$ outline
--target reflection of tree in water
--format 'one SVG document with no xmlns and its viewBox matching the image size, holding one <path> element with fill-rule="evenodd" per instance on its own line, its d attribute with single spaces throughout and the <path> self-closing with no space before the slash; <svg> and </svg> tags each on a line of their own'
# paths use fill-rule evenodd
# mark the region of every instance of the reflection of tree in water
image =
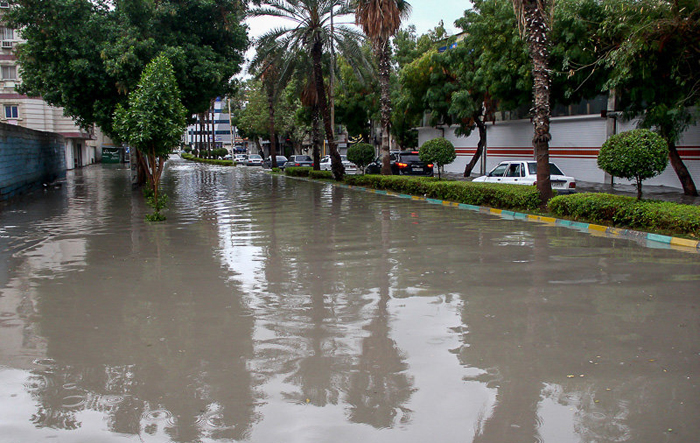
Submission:
<svg viewBox="0 0 700 443">
<path fill-rule="evenodd" d="M 390 236 L 390 215 L 388 210 L 383 210 L 381 216 L 381 235 L 382 253 L 376 269 L 380 296 L 375 315 L 366 329 L 371 334 L 362 341 L 362 351 L 356 368 L 352 371 L 347 401 L 350 405 L 350 420 L 359 423 L 365 423 L 377 428 L 392 428 L 400 409 L 403 413 L 402 422 L 410 421 L 410 411 L 401 405 L 407 403 L 413 391 L 411 378 L 406 373 L 408 366 L 404 360 L 405 358 L 390 335 L 389 317 L 388 308 L 391 266 L 389 262 Z"/>
<path fill-rule="evenodd" d="M 550 233 L 535 228 L 530 245 L 508 245 L 501 262 L 485 261 L 498 271 L 499 281 L 475 281 L 466 295 L 462 321 L 469 331 L 459 355 L 463 365 L 486 369 L 487 373 L 477 378 L 496 391 L 495 405 L 480 424 L 473 442 L 542 441 L 541 432 L 573 432 L 577 441 L 663 441 L 669 428 L 681 435 L 692 435 L 697 426 L 688 423 L 688 406 L 700 404 L 687 382 L 666 372 L 655 360 L 660 359 L 670 366 L 677 364 L 676 373 L 690 371 L 693 363 L 676 359 L 679 350 L 693 348 L 693 337 L 679 337 L 677 325 L 681 320 L 672 317 L 680 313 L 668 303 L 663 306 L 643 293 L 664 294 L 671 289 L 664 277 L 668 270 L 652 259 L 647 263 L 637 262 L 639 282 L 618 285 L 629 273 L 629 263 L 624 250 L 593 255 L 585 248 L 579 251 L 574 248 L 557 249 Z M 556 273 L 556 262 L 577 254 L 577 268 Z M 682 283 L 674 287 L 680 301 L 693 291 L 690 284 Z M 573 420 L 569 429 L 557 430 L 554 422 L 563 417 Z M 476 275 L 493 275 L 478 264 L 471 271 Z M 571 441 L 571 434 L 563 434 L 558 441 Z M 687 320 L 694 315 L 681 313 Z M 664 252 L 643 251 L 651 255 Z"/>
<path fill-rule="evenodd" d="M 38 321 L 47 345 L 47 367 L 34 372 L 27 388 L 39 405 L 32 419 L 36 426 L 71 430 L 82 426 L 77 418 L 80 411 L 103 412 L 110 431 L 132 435 L 166 433 L 172 441 L 190 442 L 207 438 L 246 439 L 254 418 L 253 381 L 246 365 L 252 356 L 252 318 L 238 289 L 220 279 L 220 265 L 212 257 L 210 240 L 217 241 L 216 224 L 205 222 L 190 230 L 190 238 L 180 244 L 170 241 L 178 224 L 149 228 L 140 223 L 132 225 L 131 243 L 116 235 L 110 244 L 88 249 L 85 268 L 78 279 L 73 273 L 64 273 L 49 281 L 39 279 L 36 283 Z M 215 207 L 202 217 L 214 221 L 217 216 Z M 202 242 L 194 247 L 187 242 Z M 61 284 L 60 294 L 54 289 Z"/>
</svg>

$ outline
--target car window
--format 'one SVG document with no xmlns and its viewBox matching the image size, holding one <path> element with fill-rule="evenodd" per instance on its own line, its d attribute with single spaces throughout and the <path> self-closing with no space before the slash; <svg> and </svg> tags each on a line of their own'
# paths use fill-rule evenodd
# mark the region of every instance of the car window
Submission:
<svg viewBox="0 0 700 443">
<path fill-rule="evenodd" d="M 564 173 L 553 163 L 549 163 L 550 169 L 550 175 L 564 175 Z M 536 162 L 529 162 L 528 165 L 529 174 L 532 175 L 536 175 L 537 171 L 537 167 Z"/>
<path fill-rule="evenodd" d="M 493 177 L 501 177 L 505 174 L 504 173 L 508 167 L 508 165 L 499 165 L 488 174 L 488 176 Z"/>
<path fill-rule="evenodd" d="M 296 156 L 296 161 L 312 161 L 312 159 L 310 156 L 302 155 L 298 155 L 300 156 Z"/>
<path fill-rule="evenodd" d="M 517 164 L 510 164 L 508 167 L 506 175 L 508 177 L 520 177 L 521 167 L 519 163 L 515 163 Z"/>
<path fill-rule="evenodd" d="M 421 162 L 420 158 L 418 154 L 400 154 L 400 157 L 401 161 L 408 162 Z"/>
</svg>

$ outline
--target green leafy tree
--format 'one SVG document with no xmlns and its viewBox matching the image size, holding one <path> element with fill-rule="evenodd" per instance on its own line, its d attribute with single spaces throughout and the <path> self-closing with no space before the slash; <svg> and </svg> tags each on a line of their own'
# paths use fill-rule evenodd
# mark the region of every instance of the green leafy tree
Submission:
<svg viewBox="0 0 700 443">
<path fill-rule="evenodd" d="M 612 72 L 606 87 L 616 95 L 618 110 L 623 110 L 626 116 L 640 118 L 639 126 L 645 128 L 655 128 L 668 143 L 670 162 L 680 181 L 686 195 L 699 195 L 696 186 L 677 150 L 676 145 L 684 131 L 700 119 L 700 5 L 697 0 L 609 0 L 605 2 L 607 15 L 598 35 L 597 45 L 604 50 L 612 48 L 604 53 L 603 65 Z"/>
<path fill-rule="evenodd" d="M 237 0 L 194 0 L 186 2 L 167 0 L 152 2 L 137 0 L 110 1 L 106 0 L 16 0 L 6 16 L 9 26 L 19 29 L 26 42 L 19 45 L 17 52 L 23 80 L 17 91 L 30 96 L 39 96 L 52 105 L 61 107 L 83 127 L 96 124 L 113 137 L 113 115 L 118 103 L 126 104 L 128 93 L 136 88 L 144 67 L 160 53 L 166 54 L 173 64 L 183 103 L 191 116 L 208 110 L 211 98 L 228 94 L 235 88 L 234 74 L 239 73 L 247 43 L 246 29 L 242 21 L 245 5 Z"/>
<path fill-rule="evenodd" d="M 452 163 L 456 158 L 456 153 L 453 144 L 448 140 L 442 137 L 439 137 L 425 142 L 420 148 L 419 153 L 420 158 L 423 162 L 436 164 L 438 168 L 438 179 L 441 179 L 441 170 L 443 169 L 444 165 Z"/>
<path fill-rule="evenodd" d="M 642 199 L 642 181 L 656 176 L 662 173 L 668 163 L 668 144 L 660 135 L 647 129 L 637 129 L 616 134 L 604 142 L 598 154 L 598 167 L 612 176 L 624 178 L 628 180 L 634 180 L 637 186 L 637 201 Z"/>
<path fill-rule="evenodd" d="M 267 97 L 263 88 L 262 83 L 258 80 L 250 79 L 244 83 L 238 93 L 234 95 L 232 104 L 235 109 L 233 122 L 242 135 L 255 142 L 259 152 L 263 152 L 262 151 L 259 141 L 269 135 L 269 116 L 267 108 Z"/>
<path fill-rule="evenodd" d="M 642 181 L 658 175 L 665 170 L 668 163 L 668 146 L 666 141 L 658 134 L 647 129 L 636 129 L 611 136 L 603 145 L 600 150 L 597 161 L 598 166 L 610 175 L 636 181 L 637 190 L 637 198 L 642 199 Z"/>
<path fill-rule="evenodd" d="M 174 147 L 178 146 L 186 126 L 186 110 L 180 100 L 180 94 L 171 63 L 166 56 L 160 55 L 146 66 L 136 89 L 129 93 L 128 108 L 118 105 L 114 117 L 114 127 L 121 139 L 127 141 L 131 147 L 141 152 L 143 164 L 152 193 L 154 212 L 150 219 L 157 220 L 165 219 L 160 213 L 159 188 L 160 180 L 167 157 Z"/>
<path fill-rule="evenodd" d="M 391 74 L 390 39 L 399 29 L 402 20 L 408 17 L 410 13 L 410 4 L 403 0 L 354 0 L 356 7 L 356 22 L 362 29 L 372 43 L 378 68 L 378 74 L 381 94 L 380 103 L 382 138 L 381 146 L 382 158 L 382 174 L 391 175 L 389 138 L 392 108 L 390 82 Z"/>
<path fill-rule="evenodd" d="M 357 143 L 357 144 L 350 146 L 347 151 L 347 156 L 348 160 L 358 166 L 359 169 L 364 172 L 364 168 L 368 165 L 374 160 L 375 156 L 375 151 L 374 147 L 370 144 L 366 143 Z"/>
</svg>

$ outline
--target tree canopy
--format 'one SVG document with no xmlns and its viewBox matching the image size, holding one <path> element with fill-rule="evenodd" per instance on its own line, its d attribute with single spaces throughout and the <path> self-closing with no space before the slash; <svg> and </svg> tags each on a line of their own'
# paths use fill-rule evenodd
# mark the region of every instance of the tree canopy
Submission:
<svg viewBox="0 0 700 443">
<path fill-rule="evenodd" d="M 191 115 L 208 110 L 211 98 L 229 93 L 234 86 L 233 77 L 240 69 L 247 44 L 246 27 L 241 23 L 245 7 L 240 0 L 196 0 L 185 2 L 166 0 L 155 2 L 140 0 L 16 0 L 15 5 L 7 14 L 9 25 L 20 30 L 26 43 L 19 45 L 17 52 L 23 81 L 17 91 L 32 96 L 40 96 L 51 105 L 60 106 L 84 128 L 95 123 L 110 135 L 114 135 L 112 117 L 118 103 L 125 103 L 127 94 L 135 89 L 144 68 L 158 54 L 163 53 L 171 60 L 184 105 Z"/>
</svg>

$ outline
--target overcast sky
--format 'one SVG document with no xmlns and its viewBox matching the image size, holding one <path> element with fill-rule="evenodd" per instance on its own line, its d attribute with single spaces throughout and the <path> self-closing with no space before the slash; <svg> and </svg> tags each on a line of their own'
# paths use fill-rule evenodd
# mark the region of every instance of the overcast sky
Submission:
<svg viewBox="0 0 700 443">
<path fill-rule="evenodd" d="M 462 16 L 465 9 L 471 7 L 471 2 L 467 0 L 408 0 L 412 8 L 412 12 L 410 18 L 403 23 L 401 27 L 405 27 L 410 24 L 414 24 L 417 30 L 417 34 L 421 35 L 437 26 L 440 20 L 443 20 L 447 31 L 451 35 L 457 33 L 457 29 L 454 25 L 454 21 Z M 277 25 L 288 25 L 288 22 L 282 21 L 268 17 L 260 17 L 248 20 L 250 27 L 250 33 L 251 37 L 256 37 L 260 35 L 272 26 Z M 351 21 L 354 23 L 354 17 L 349 17 L 342 21 L 346 22 Z"/>
</svg>

